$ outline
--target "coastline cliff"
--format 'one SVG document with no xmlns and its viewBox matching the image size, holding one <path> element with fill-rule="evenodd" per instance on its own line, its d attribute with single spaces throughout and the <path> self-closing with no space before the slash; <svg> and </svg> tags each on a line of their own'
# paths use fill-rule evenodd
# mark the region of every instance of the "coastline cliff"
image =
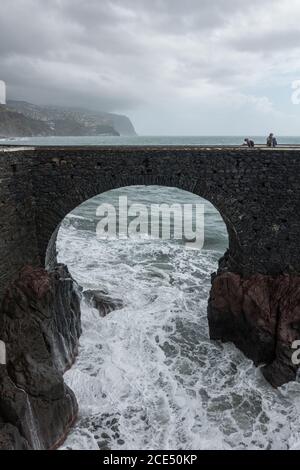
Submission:
<svg viewBox="0 0 300 470">
<path fill-rule="evenodd" d="M 49 129 L 46 123 L 25 116 L 17 112 L 13 111 L 9 109 L 4 105 L 0 105 L 0 137 L 4 138 L 7 137 L 24 137 L 41 136 L 45 136 L 49 133 Z"/>
<path fill-rule="evenodd" d="M 7 105 L 0 105 L 0 137 L 7 137 L 68 136 L 107 136 L 136 135 L 135 129 L 128 117 L 110 113 L 92 111 L 81 108 L 69 108 L 57 106 L 41 106 L 23 101 L 8 101 Z"/>
</svg>

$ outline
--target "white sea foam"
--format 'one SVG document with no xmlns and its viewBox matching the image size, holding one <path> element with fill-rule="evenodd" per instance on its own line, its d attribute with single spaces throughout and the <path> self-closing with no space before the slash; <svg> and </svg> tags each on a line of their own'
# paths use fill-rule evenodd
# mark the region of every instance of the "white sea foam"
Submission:
<svg viewBox="0 0 300 470">
<path fill-rule="evenodd" d="M 4 147 L 0 148 L 0 151 L 3 152 L 14 152 L 34 150 L 34 147 L 21 147 L 17 146 L 19 147 Z"/>
<path fill-rule="evenodd" d="M 130 240 L 98 241 L 92 232 L 71 229 L 70 225 L 63 225 L 59 235 L 60 260 L 66 262 L 77 281 L 86 289 L 105 288 L 111 296 L 123 301 L 124 307 L 102 318 L 97 311 L 83 302 L 83 332 L 78 360 L 71 370 L 66 373 L 65 380 L 76 394 L 80 407 L 80 418 L 62 448 L 79 449 L 284 449 L 300 447 L 300 384 L 294 383 L 276 391 L 265 382 L 259 370 L 232 345 L 223 345 L 209 340 L 206 313 L 210 284 L 210 275 L 216 268 L 216 260 L 220 254 L 208 251 L 200 253 L 192 252 L 175 243 Z"/>
</svg>

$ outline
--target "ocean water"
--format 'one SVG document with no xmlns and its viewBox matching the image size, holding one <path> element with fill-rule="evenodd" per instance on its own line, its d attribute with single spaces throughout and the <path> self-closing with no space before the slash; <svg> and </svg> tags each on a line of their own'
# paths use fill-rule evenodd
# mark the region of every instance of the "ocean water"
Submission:
<svg viewBox="0 0 300 470">
<path fill-rule="evenodd" d="M 75 391 L 80 407 L 79 419 L 61 449 L 165 449 L 300 449 L 300 383 L 292 383 L 276 391 L 266 383 L 259 370 L 232 345 L 209 341 L 206 311 L 210 285 L 210 275 L 217 269 L 217 261 L 226 249 L 228 240 L 225 224 L 212 205 L 196 196 L 178 189 L 151 186 L 123 188 L 105 193 L 83 204 L 64 220 L 58 236 L 59 260 L 67 264 L 73 276 L 84 289 L 104 289 L 111 298 L 122 302 L 122 307 L 103 317 L 83 299 L 82 304 L 83 335 L 80 340 L 79 356 L 74 366 L 65 375 L 66 383 Z M 190 250 L 179 240 L 152 240 L 144 234 L 125 240 L 99 240 L 96 236 L 96 208 L 105 201 L 117 206 L 120 195 L 126 195 L 129 202 L 141 202 L 149 207 L 151 203 L 205 203 L 205 244 L 203 250 Z"/>
<path fill-rule="evenodd" d="M 241 145 L 247 136 L 123 136 L 119 137 L 113 136 L 79 137 L 45 137 L 35 138 L 26 137 L 20 138 L 0 139 L 0 145 L 39 145 L 52 146 L 61 145 L 65 146 L 82 145 L 92 146 L 97 145 L 107 145 L 111 146 L 118 145 L 139 145 L 143 146 L 152 145 L 172 145 L 177 146 L 182 145 L 186 146 L 193 145 L 191 146 L 203 145 L 207 146 L 214 145 L 226 146 L 227 145 Z M 300 136 L 277 136 L 279 145 L 300 145 Z M 266 136 L 250 136 L 256 144 L 266 144 Z"/>
</svg>

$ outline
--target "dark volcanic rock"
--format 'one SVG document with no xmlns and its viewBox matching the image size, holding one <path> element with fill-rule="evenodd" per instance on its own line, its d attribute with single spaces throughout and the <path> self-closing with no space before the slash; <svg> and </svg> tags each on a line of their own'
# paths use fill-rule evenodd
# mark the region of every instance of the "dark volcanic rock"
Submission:
<svg viewBox="0 0 300 470">
<path fill-rule="evenodd" d="M 29 445 L 27 441 L 21 436 L 17 428 L 10 424 L 0 424 L 0 449 L 11 450 L 29 450 Z"/>
<path fill-rule="evenodd" d="M 56 448 L 65 437 L 67 431 L 77 417 L 77 404 L 74 394 L 63 382 L 63 371 L 72 365 L 77 353 L 78 338 L 81 334 L 79 297 L 74 287 L 74 282 L 65 266 L 59 264 L 54 271 L 49 273 L 41 268 L 25 267 L 7 291 L 2 305 L 0 319 L 0 338 L 6 345 L 7 364 L 0 366 L 0 448 L 24 449 L 22 448 L 43 449 Z"/>
<path fill-rule="evenodd" d="M 123 307 L 123 303 L 122 300 L 112 298 L 106 291 L 98 290 L 87 290 L 83 292 L 84 297 L 89 301 L 91 305 L 99 311 L 100 315 L 104 317 L 111 312 L 119 309 Z"/>
<path fill-rule="evenodd" d="M 257 274 L 245 279 L 237 274 L 228 272 L 218 274 L 213 280 L 208 309 L 208 315 L 210 334 L 211 339 L 226 341 L 231 341 L 258 365 L 264 363 L 263 373 L 266 379 L 274 386 L 280 386 L 296 378 L 298 366 L 292 363 L 292 356 L 295 351 L 292 347 L 293 342 L 300 339 L 300 276 L 282 275 L 275 277 Z"/>
</svg>

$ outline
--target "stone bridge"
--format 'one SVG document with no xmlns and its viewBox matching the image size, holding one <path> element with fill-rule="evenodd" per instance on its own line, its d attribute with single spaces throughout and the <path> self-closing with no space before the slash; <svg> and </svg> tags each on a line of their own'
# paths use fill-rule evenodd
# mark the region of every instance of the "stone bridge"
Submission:
<svg viewBox="0 0 300 470">
<path fill-rule="evenodd" d="M 10 345 L 7 323 L 16 287 L 28 295 L 29 283 L 37 298 L 41 297 L 47 276 L 43 268 L 48 270 L 48 283 L 54 271 L 58 277 L 55 254 L 56 236 L 61 222 L 68 213 L 86 200 L 111 189 L 133 185 L 159 185 L 179 188 L 203 197 L 214 205 L 223 217 L 229 236 L 229 249 L 220 261 L 219 272 L 212 277 L 212 288 L 208 308 L 208 317 L 211 338 L 233 342 L 257 364 L 265 363 L 264 376 L 275 386 L 295 378 L 297 367 L 292 360 L 293 342 L 300 337 L 300 149 L 272 149 L 178 147 L 64 147 L 8 148 L 0 150 L 0 298 L 3 305 L 0 315 L 0 340 L 1 336 L 1 315 L 6 317 L 5 341 Z M 53 439 L 45 439 L 44 447 L 54 446 Z M 65 303 L 62 297 L 60 307 Z"/>
<path fill-rule="evenodd" d="M 277 275 L 284 272 L 300 273 L 300 250 L 299 246 L 300 226 L 300 150 L 285 151 L 205 148 L 173 148 L 111 147 L 59 148 L 28 149 L 0 152 L 0 222 L 1 226 L 0 245 L 0 293 L 25 264 L 44 266 L 47 256 L 52 250 L 56 231 L 64 217 L 77 206 L 92 197 L 111 189 L 132 185 L 158 185 L 174 187 L 189 191 L 210 201 L 218 210 L 226 223 L 229 236 L 228 269 L 245 276 L 256 273 Z"/>
</svg>

